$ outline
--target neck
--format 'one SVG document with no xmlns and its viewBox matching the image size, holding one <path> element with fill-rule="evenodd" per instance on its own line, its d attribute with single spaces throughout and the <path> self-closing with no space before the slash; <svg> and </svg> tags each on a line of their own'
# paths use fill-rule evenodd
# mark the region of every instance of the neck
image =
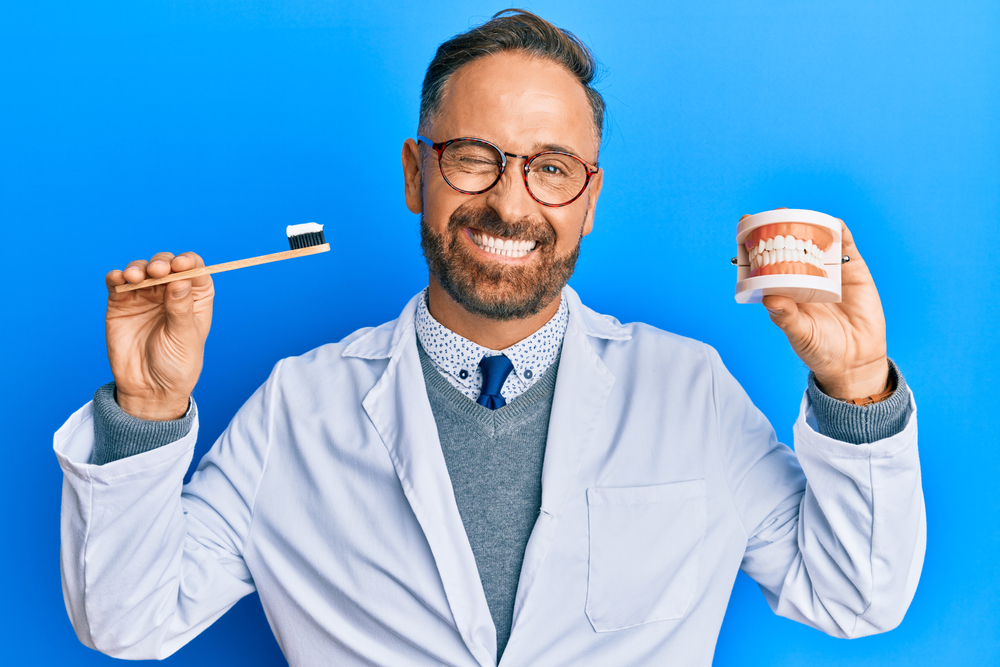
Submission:
<svg viewBox="0 0 1000 667">
<path fill-rule="evenodd" d="M 432 316 L 445 327 L 463 337 L 491 350 L 500 350 L 505 349 L 526 338 L 540 329 L 553 317 L 559 308 L 561 297 L 554 299 L 536 314 L 524 319 L 505 321 L 492 320 L 469 312 L 449 296 L 432 275 L 430 276 L 428 291 L 428 307 Z"/>
</svg>

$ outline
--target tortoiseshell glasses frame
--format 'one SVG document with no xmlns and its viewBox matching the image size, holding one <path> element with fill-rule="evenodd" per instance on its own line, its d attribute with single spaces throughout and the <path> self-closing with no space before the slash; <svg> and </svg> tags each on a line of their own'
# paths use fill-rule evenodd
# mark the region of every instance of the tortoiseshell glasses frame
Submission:
<svg viewBox="0 0 1000 667">
<path fill-rule="evenodd" d="M 571 153 L 560 151 L 543 151 L 531 156 L 513 154 L 505 151 L 491 142 L 473 137 L 461 137 L 441 142 L 433 142 L 429 139 L 421 135 L 417 135 L 417 141 L 422 142 L 434 150 L 437 154 L 440 172 L 446 183 L 455 190 L 463 194 L 474 195 L 485 193 L 494 187 L 502 177 L 507 165 L 507 158 L 518 158 L 524 161 L 522 176 L 525 188 L 534 201 L 546 207 L 561 207 L 571 204 L 581 196 L 588 186 L 593 176 L 599 172 L 599 167 L 593 166 L 581 158 Z M 468 142 L 482 145 L 491 149 L 500 157 L 499 169 L 494 180 L 486 187 L 479 190 L 468 190 L 460 188 L 450 181 L 445 172 L 442 157 L 446 149 L 458 142 Z M 528 181 L 532 163 L 537 159 L 547 155 L 555 155 L 564 156 L 578 162 L 584 169 L 585 177 L 582 185 L 577 193 L 568 200 L 558 203 L 548 202 L 541 199 L 533 193 Z"/>
</svg>

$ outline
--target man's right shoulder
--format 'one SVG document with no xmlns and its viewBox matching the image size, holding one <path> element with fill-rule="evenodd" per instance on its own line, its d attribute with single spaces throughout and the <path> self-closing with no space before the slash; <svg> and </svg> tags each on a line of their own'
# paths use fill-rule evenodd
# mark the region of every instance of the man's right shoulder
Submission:
<svg viewBox="0 0 1000 667">
<path fill-rule="evenodd" d="M 398 320 L 393 320 L 376 327 L 363 327 L 351 333 L 339 341 L 322 345 L 302 354 L 281 359 L 275 367 L 275 375 L 279 375 L 281 383 L 292 382 L 300 386 L 336 379 L 343 381 L 349 377 L 355 382 L 375 381 L 385 369 L 392 351 L 399 342 Z"/>
</svg>

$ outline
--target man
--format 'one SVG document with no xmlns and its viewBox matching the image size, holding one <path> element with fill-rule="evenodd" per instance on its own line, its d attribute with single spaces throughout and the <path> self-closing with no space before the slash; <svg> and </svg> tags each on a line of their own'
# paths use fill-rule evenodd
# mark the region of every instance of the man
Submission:
<svg viewBox="0 0 1000 667">
<path fill-rule="evenodd" d="M 774 611 L 838 636 L 857 637 L 898 625 L 914 592 L 924 553 L 924 523 L 913 405 L 903 379 L 885 357 L 884 324 L 876 290 L 845 226 L 844 302 L 808 307 L 774 296 L 765 305 L 813 374 L 795 431 L 797 456 L 775 440 L 774 432 L 707 346 L 639 324 L 625 325 L 589 310 L 567 286 L 583 237 L 591 231 L 603 174 L 597 164 L 604 105 L 590 85 L 594 60 L 576 39 L 529 13 L 511 10 L 441 46 L 424 81 L 419 137 L 403 144 L 406 205 L 419 215 L 430 283 L 394 321 L 278 363 L 267 382 L 246 403 L 182 490 L 197 431 L 193 392 L 211 317 L 212 283 L 207 276 L 122 295 L 109 291 L 107 335 L 114 381 L 57 432 L 56 451 L 65 473 L 62 528 L 64 588 L 70 617 L 83 643 L 126 659 L 168 656 L 255 588 L 286 657 L 294 665 L 618 665 L 709 664 L 738 567 L 757 580 Z M 109 287 L 200 266 L 198 255 L 162 253 L 107 275 Z M 837 400 L 871 397 L 865 407 Z"/>
</svg>

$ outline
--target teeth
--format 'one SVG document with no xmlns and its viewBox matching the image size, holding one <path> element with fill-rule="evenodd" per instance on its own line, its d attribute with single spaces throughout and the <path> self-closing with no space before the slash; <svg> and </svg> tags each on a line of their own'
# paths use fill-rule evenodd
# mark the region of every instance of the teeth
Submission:
<svg viewBox="0 0 1000 667">
<path fill-rule="evenodd" d="M 506 257 L 517 258 L 523 257 L 533 250 L 538 243 L 534 240 L 499 239 L 479 232 L 471 234 L 471 238 L 476 245 L 485 251 L 498 255 Z"/>
<path fill-rule="evenodd" d="M 823 251 L 815 245 L 813 241 L 778 235 L 771 239 L 759 239 L 758 244 L 749 249 L 750 266 L 751 270 L 782 262 L 798 262 L 811 264 L 823 268 Z M 525 250 L 531 250 L 534 246 L 534 241 L 527 242 L 515 242 L 515 257 L 517 249 L 521 248 L 520 243 L 526 243 Z"/>
</svg>

